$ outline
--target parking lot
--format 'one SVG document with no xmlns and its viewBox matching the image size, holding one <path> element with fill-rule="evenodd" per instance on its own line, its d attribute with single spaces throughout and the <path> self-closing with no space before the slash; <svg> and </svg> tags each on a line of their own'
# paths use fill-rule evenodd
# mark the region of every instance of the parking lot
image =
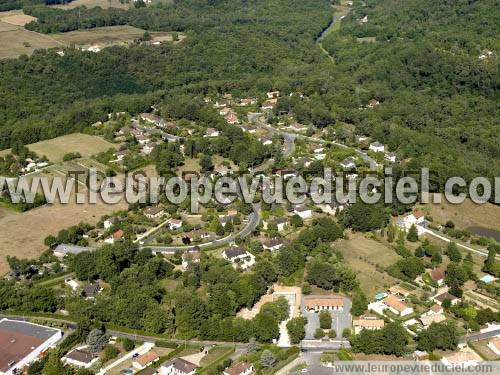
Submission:
<svg viewBox="0 0 500 375">
<path fill-rule="evenodd" d="M 329 311 L 332 317 L 332 325 L 331 329 L 335 330 L 338 338 L 342 338 L 342 333 L 345 328 L 351 328 L 352 324 L 352 320 L 350 315 L 351 303 L 350 299 L 344 296 L 344 307 L 342 311 Z M 313 311 L 309 312 L 305 309 L 303 299 L 302 301 L 301 308 L 303 316 L 307 318 L 308 322 L 305 328 L 306 332 L 305 340 L 314 340 L 314 333 L 318 327 L 320 329 L 319 317 L 319 313 Z"/>
</svg>

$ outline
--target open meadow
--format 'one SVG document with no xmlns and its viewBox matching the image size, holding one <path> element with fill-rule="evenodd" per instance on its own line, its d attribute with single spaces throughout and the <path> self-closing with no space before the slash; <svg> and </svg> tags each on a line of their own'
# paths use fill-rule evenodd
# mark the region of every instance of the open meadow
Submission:
<svg viewBox="0 0 500 375">
<path fill-rule="evenodd" d="M 376 293 L 384 291 L 393 284 L 399 281 L 386 273 L 377 271 L 377 266 L 384 268 L 396 262 L 400 257 L 396 254 L 394 250 L 372 239 L 367 239 L 362 233 L 349 233 L 349 239 L 340 241 L 336 246 L 342 253 L 346 262 L 357 274 L 358 279 L 363 290 L 369 298 L 373 297 Z"/>
<path fill-rule="evenodd" d="M 72 152 L 79 152 L 83 158 L 87 158 L 98 153 L 105 151 L 111 148 L 115 148 L 118 146 L 105 140 L 100 137 L 78 133 L 74 133 L 39 142 L 27 145 L 28 149 L 34 152 L 39 156 L 45 156 L 53 163 L 61 162 L 65 154 Z M 11 149 L 0 151 L 0 156 L 8 154 Z"/>
<path fill-rule="evenodd" d="M 134 5 L 132 1 L 126 2 L 121 2 L 118 0 L 75 0 L 65 4 L 59 4 L 53 5 L 53 7 L 67 10 L 70 9 L 75 9 L 73 8 L 84 6 L 88 8 L 99 7 L 104 8 L 102 9 L 115 8 L 126 9 Z"/>
</svg>

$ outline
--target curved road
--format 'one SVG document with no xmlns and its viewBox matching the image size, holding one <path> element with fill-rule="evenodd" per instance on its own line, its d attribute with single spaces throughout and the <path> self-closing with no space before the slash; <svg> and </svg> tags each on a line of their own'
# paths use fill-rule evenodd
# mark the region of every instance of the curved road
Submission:
<svg viewBox="0 0 500 375">
<path fill-rule="evenodd" d="M 196 248 L 203 249 L 228 245 L 235 242 L 236 238 L 244 238 L 253 232 L 259 223 L 260 219 L 259 213 L 260 205 L 254 203 L 253 208 L 253 212 L 247 216 L 247 223 L 239 232 L 231 234 L 223 238 L 219 239 L 209 242 L 196 245 L 170 246 L 147 246 L 147 245 L 140 247 L 143 248 L 149 249 L 155 252 L 168 253 L 174 253 L 179 250 L 182 251 L 192 251 Z"/>
<path fill-rule="evenodd" d="M 248 116 L 249 121 L 260 127 L 265 129 L 271 132 L 282 135 L 285 140 L 285 148 L 284 155 L 289 156 L 292 154 L 294 145 L 293 143 L 295 139 L 302 139 L 306 140 L 310 142 L 323 144 L 330 143 L 338 147 L 345 149 L 350 148 L 347 145 L 333 141 L 326 141 L 319 138 L 306 136 L 301 134 L 288 132 L 284 131 L 285 130 L 275 128 L 261 121 L 260 121 L 259 117 L 262 116 L 262 113 L 250 113 Z M 377 164 L 374 159 L 367 155 L 367 153 L 358 149 L 355 149 L 356 153 L 367 163 L 369 164 L 371 170 L 377 170 Z"/>
</svg>

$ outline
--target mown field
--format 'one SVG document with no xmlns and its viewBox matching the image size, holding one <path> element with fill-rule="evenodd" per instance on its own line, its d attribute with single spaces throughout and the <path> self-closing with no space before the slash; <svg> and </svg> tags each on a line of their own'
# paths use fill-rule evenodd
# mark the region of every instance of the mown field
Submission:
<svg viewBox="0 0 500 375">
<path fill-rule="evenodd" d="M 67 135 L 58 137 L 53 139 L 42 141 L 32 144 L 27 145 L 30 151 L 34 152 L 41 157 L 41 156 L 45 156 L 53 163 L 61 162 L 65 154 L 72 152 L 79 152 L 83 158 L 86 158 L 109 149 L 118 147 L 116 145 L 106 141 L 100 137 L 77 133 Z M 0 156 L 9 153 L 11 150 L 4 150 L 0 152 Z"/>
<path fill-rule="evenodd" d="M 344 240 L 340 242 L 336 246 L 342 253 L 346 262 L 352 269 L 356 271 L 358 279 L 363 290 L 369 298 L 373 297 L 376 293 L 384 291 L 399 281 L 385 273 L 378 272 L 376 266 L 382 267 L 386 267 L 396 262 L 399 258 L 394 250 L 374 240 L 365 238 L 361 233 L 349 233 L 349 240 Z"/>
</svg>

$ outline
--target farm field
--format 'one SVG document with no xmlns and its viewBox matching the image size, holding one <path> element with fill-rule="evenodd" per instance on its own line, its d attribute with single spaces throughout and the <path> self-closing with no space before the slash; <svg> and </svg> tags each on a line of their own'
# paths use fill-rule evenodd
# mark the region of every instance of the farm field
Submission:
<svg viewBox="0 0 500 375">
<path fill-rule="evenodd" d="M 349 233 L 349 240 L 344 240 L 340 242 L 336 246 L 342 253 L 346 262 L 352 269 L 356 271 L 361 286 L 367 297 L 371 298 L 377 293 L 385 290 L 392 285 L 399 281 L 385 273 L 378 272 L 375 265 L 382 267 L 386 267 L 394 263 L 400 258 L 393 250 L 374 240 L 367 239 L 360 233 Z"/>
<path fill-rule="evenodd" d="M 143 36 L 146 30 L 130 26 L 125 25 L 123 26 L 118 26 L 100 27 L 87 30 L 78 30 L 64 33 L 54 34 L 52 35 L 54 39 L 65 45 L 89 46 L 94 45 L 105 46 L 117 44 L 124 44 L 133 43 L 133 41 Z M 150 32 L 153 41 L 172 41 L 172 33 L 166 32 Z"/>
<path fill-rule="evenodd" d="M 32 144 L 26 145 L 30 150 L 36 153 L 40 156 L 45 156 L 53 163 L 61 162 L 64 155 L 70 152 L 79 152 L 83 158 L 87 158 L 93 155 L 107 150 L 110 148 L 116 148 L 117 146 L 99 137 L 78 133 L 75 133 L 58 137 L 53 139 L 42 141 Z"/>
<path fill-rule="evenodd" d="M 121 2 L 118 0 L 74 0 L 69 3 L 65 4 L 61 4 L 53 5 L 53 7 L 67 10 L 72 9 L 83 6 L 88 7 L 86 8 L 100 7 L 104 9 L 113 8 L 117 8 L 126 9 L 132 6 L 132 1 L 129 1 L 129 3 Z"/>
<path fill-rule="evenodd" d="M 447 202 L 443 196 L 441 204 L 428 204 L 419 207 L 425 212 L 431 215 L 435 224 L 445 224 L 447 220 L 452 220 L 457 228 L 462 229 L 466 229 L 473 226 L 488 228 L 500 231 L 500 207 L 489 203 L 480 205 L 475 203 L 468 199 L 461 204 L 457 205 Z"/>
</svg>

